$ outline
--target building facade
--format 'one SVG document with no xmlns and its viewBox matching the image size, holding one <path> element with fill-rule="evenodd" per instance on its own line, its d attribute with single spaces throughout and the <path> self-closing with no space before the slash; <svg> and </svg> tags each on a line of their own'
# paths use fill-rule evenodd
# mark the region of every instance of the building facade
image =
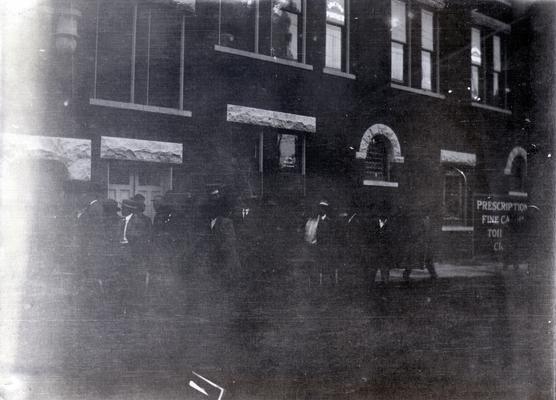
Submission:
<svg viewBox="0 0 556 400">
<path fill-rule="evenodd" d="M 528 179 L 534 121 L 530 67 L 534 12 L 506 1 L 404 0 L 247 0 L 59 1 L 51 0 L 16 15 L 6 13 L 13 25 L 5 24 L 4 54 L 14 55 L 5 66 L 3 85 L 4 159 L 15 166 L 22 157 L 33 156 L 32 170 L 41 170 L 40 182 L 51 182 L 39 191 L 54 204 L 72 204 L 84 181 L 98 184 L 105 195 L 119 201 L 139 193 L 147 198 L 147 214 L 152 215 L 151 199 L 170 190 L 201 199 L 209 187 L 223 187 L 239 201 L 274 201 L 284 207 L 300 210 L 320 197 L 329 198 L 337 208 L 353 207 L 369 213 L 383 207 L 402 215 L 429 213 L 435 218 L 445 258 L 469 258 L 473 256 L 473 195 L 502 195 L 528 202 L 535 201 L 535 187 Z"/>
</svg>

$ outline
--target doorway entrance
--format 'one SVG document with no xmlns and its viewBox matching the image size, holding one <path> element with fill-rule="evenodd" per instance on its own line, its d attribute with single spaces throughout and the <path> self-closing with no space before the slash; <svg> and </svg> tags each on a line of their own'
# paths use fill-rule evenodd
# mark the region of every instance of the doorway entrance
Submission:
<svg viewBox="0 0 556 400">
<path fill-rule="evenodd" d="M 167 166 L 146 163 L 120 162 L 109 162 L 108 173 L 108 198 L 113 199 L 119 203 L 124 199 L 128 199 L 138 194 L 140 194 L 145 197 L 145 214 L 152 219 L 155 213 L 153 206 L 153 200 L 155 196 L 162 195 L 172 188 L 172 168 Z"/>
</svg>

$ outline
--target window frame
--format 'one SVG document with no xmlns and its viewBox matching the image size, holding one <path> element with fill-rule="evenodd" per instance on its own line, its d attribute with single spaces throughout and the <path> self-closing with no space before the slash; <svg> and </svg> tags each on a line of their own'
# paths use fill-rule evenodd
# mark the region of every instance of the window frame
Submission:
<svg viewBox="0 0 556 400">
<path fill-rule="evenodd" d="M 387 137 L 383 135 L 378 134 L 373 136 L 371 140 L 367 149 L 367 153 L 364 160 L 364 175 L 363 179 L 367 181 L 375 181 L 390 182 L 391 177 L 390 170 L 390 165 L 391 151 L 389 151 L 389 147 L 390 143 Z M 377 147 L 380 146 L 383 151 L 383 154 L 381 154 L 381 159 L 382 167 L 380 172 L 382 176 L 374 176 L 368 175 L 368 164 L 372 162 L 378 162 L 369 160 L 373 147 Z"/>
<path fill-rule="evenodd" d="M 471 58 L 470 79 L 470 93 L 471 101 L 477 104 L 496 108 L 502 110 L 509 110 L 509 103 L 508 94 L 509 90 L 508 77 L 508 47 L 507 43 L 509 36 L 505 31 L 492 28 L 475 23 L 471 29 L 471 43 L 470 48 L 473 48 L 473 33 L 474 29 L 480 33 L 481 58 L 481 64 L 474 62 L 470 51 Z M 499 45 L 500 66 L 497 70 L 495 63 L 495 44 L 497 38 Z M 473 92 L 474 84 L 474 69 L 477 69 L 478 85 L 478 96 L 474 96 Z M 498 94 L 501 98 L 494 95 L 495 79 L 498 79 Z"/>
<path fill-rule="evenodd" d="M 349 49 L 350 43 L 350 0 L 344 0 L 344 22 L 342 24 L 329 20 L 328 15 L 325 19 L 325 34 L 326 42 L 328 39 L 328 30 L 329 26 L 340 28 L 341 37 L 340 56 L 340 69 L 327 64 L 327 43 L 325 43 L 325 68 L 340 71 L 349 74 L 350 72 L 350 53 Z M 328 7 L 326 11 L 328 13 Z"/>
<path fill-rule="evenodd" d="M 255 10 L 254 51 L 243 50 L 228 46 L 222 44 L 222 0 L 219 0 L 218 7 L 218 34 L 217 43 L 214 49 L 227 53 L 247 56 L 253 58 L 269 61 L 274 61 L 283 64 L 304 67 L 309 70 L 313 68 L 306 65 L 307 51 L 306 52 L 307 34 L 307 0 L 300 0 L 301 4 L 301 8 L 298 12 L 288 6 L 284 7 L 285 12 L 293 13 L 298 15 L 298 53 L 298 57 L 294 59 L 274 56 L 272 42 L 272 24 L 273 0 L 269 1 L 270 8 L 268 10 L 268 19 L 261 7 L 260 0 L 254 0 L 256 11 Z M 266 38 L 269 42 L 265 45 L 265 49 L 261 52 L 261 31 L 266 32 L 267 28 L 270 35 Z M 266 22 L 270 23 L 268 27 L 262 28 L 261 24 Z"/>
<path fill-rule="evenodd" d="M 391 27 L 390 42 L 390 67 L 391 71 L 390 76 L 391 81 L 400 84 L 411 86 L 410 73 L 408 71 L 411 57 L 408 53 L 411 47 L 411 34 L 408 34 L 408 31 L 411 32 L 411 23 L 409 22 L 408 13 L 409 2 L 398 0 L 390 0 L 391 4 L 391 12 L 390 21 Z M 404 26 L 405 40 L 401 41 L 400 39 L 393 37 L 394 29 L 393 31 L 394 6 L 395 2 L 403 5 L 404 15 L 403 22 Z M 402 78 L 401 80 L 394 77 L 394 47 L 396 46 L 402 50 L 402 62 L 401 66 L 402 70 Z"/>
<path fill-rule="evenodd" d="M 399 85 L 426 93 L 440 94 L 439 44 L 439 32 L 440 30 L 437 10 L 418 1 L 414 0 L 390 0 L 390 24 L 391 28 L 390 39 L 390 79 L 392 86 Z M 392 21 L 393 19 L 394 2 L 404 4 L 405 13 L 404 17 L 405 23 L 405 42 L 393 37 Z M 430 14 L 432 18 L 432 50 L 424 47 L 423 22 L 423 16 L 425 13 Z M 398 79 L 393 76 L 394 68 L 394 47 L 402 48 L 402 58 L 403 62 L 402 69 L 403 80 Z M 423 65 L 425 53 L 429 55 L 430 59 L 430 89 L 423 86 L 423 80 L 424 74 Z M 413 16 L 419 16 L 416 24 L 418 29 L 414 28 Z"/>
<path fill-rule="evenodd" d="M 96 9 L 95 44 L 94 77 L 91 104 L 97 104 L 112 107 L 128 109 L 134 109 L 142 111 L 157 112 L 172 114 L 179 110 L 179 115 L 190 116 L 190 112 L 184 110 L 185 70 L 185 13 L 181 13 L 180 46 L 179 89 L 178 108 L 148 105 L 148 89 L 147 92 L 146 104 L 135 102 L 136 69 L 137 59 L 136 60 L 138 11 L 139 4 L 135 3 L 130 3 L 132 14 L 131 50 L 130 81 L 129 101 L 118 101 L 110 99 L 104 99 L 97 97 L 98 69 L 98 59 L 99 23 L 101 3 L 107 0 L 97 0 Z M 149 45 L 150 47 L 150 30 L 152 6 L 149 6 L 149 26 L 147 34 Z M 159 6 L 171 12 L 171 7 L 165 7 Z M 147 75 L 147 88 L 149 83 L 148 80 L 149 72 Z M 150 60 L 146 61 L 149 65 Z"/>
<path fill-rule="evenodd" d="M 443 169 L 442 204 L 442 211 L 443 227 L 471 227 L 473 222 L 471 216 L 471 205 L 470 201 L 471 197 L 470 189 L 471 183 L 469 180 L 469 174 L 473 172 L 473 170 L 454 165 L 445 165 Z M 449 177 L 453 178 L 456 177 L 460 179 L 459 200 L 460 205 L 459 216 L 455 218 L 449 218 L 447 214 L 448 209 L 447 204 L 448 195 L 447 188 L 447 181 Z"/>
</svg>

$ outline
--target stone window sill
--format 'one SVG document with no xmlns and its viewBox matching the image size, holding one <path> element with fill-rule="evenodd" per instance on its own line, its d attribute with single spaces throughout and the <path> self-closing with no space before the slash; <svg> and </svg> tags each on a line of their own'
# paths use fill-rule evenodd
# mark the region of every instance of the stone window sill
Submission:
<svg viewBox="0 0 556 400">
<path fill-rule="evenodd" d="M 395 182 L 384 181 L 374 180 L 370 180 L 366 179 L 364 180 L 363 181 L 363 185 L 366 186 L 373 186 L 386 187 L 397 188 L 399 183 Z"/>
<path fill-rule="evenodd" d="M 323 69 L 323 73 L 340 77 L 348 79 L 356 80 L 356 76 L 353 74 L 347 73 L 337 69 L 333 68 L 326 67 Z"/>
<path fill-rule="evenodd" d="M 108 100 L 101 99 L 95 98 L 90 98 L 90 103 L 91 105 L 108 107 L 122 109 L 137 111 L 156 113 L 163 114 L 179 116 L 188 117 L 192 117 L 192 112 L 187 110 L 181 110 L 172 108 L 153 106 L 131 103 Z"/>
<path fill-rule="evenodd" d="M 434 92 L 426 90 L 411 87 L 395 83 L 390 83 L 390 87 L 396 89 L 412 93 L 423 95 L 440 99 L 445 99 L 445 96 L 441 94 Z"/>
<path fill-rule="evenodd" d="M 475 229 L 471 226 L 448 225 L 443 225 L 441 230 L 443 231 L 441 232 L 473 232 Z"/>
<path fill-rule="evenodd" d="M 307 64 L 296 61 L 279 58 L 257 53 L 241 50 L 219 45 L 214 46 L 215 51 L 230 54 L 241 56 L 264 61 L 280 64 L 312 71 L 314 66 Z"/>
<path fill-rule="evenodd" d="M 484 104 L 475 102 L 471 102 L 471 106 L 474 107 L 492 111 L 498 112 L 509 115 L 512 115 L 512 112 L 509 110 L 497 107 Z"/>
<path fill-rule="evenodd" d="M 509 190 L 508 195 L 518 197 L 528 197 L 528 193 L 527 192 L 515 191 L 510 191 Z"/>
</svg>

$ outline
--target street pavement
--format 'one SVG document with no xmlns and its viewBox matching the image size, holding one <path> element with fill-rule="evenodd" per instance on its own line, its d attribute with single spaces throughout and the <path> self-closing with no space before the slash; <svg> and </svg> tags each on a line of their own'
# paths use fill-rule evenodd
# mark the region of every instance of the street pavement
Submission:
<svg viewBox="0 0 556 400">
<path fill-rule="evenodd" d="M 146 290 L 143 276 L 101 279 L 43 255 L 34 259 L 21 284 L 16 286 L 13 271 L 2 268 L 3 308 L 18 309 L 20 313 L 13 319 L 3 317 L 1 325 L 16 329 L 13 360 L 1 360 L 0 396 L 3 400 L 22 399 L 179 399 L 216 398 L 217 390 L 205 395 L 190 385 L 196 373 L 224 388 L 223 399 L 552 399 L 552 284 L 522 265 L 521 271 L 504 271 L 496 264 L 468 265 L 437 264 L 438 281 L 430 282 L 426 271 L 414 270 L 410 284 L 402 281 L 401 271 L 392 271 L 391 283 L 366 292 L 345 284 L 340 273 L 339 286 L 310 284 L 288 268 L 254 275 L 236 292 L 225 294 L 176 269 L 162 268 L 149 275 Z M 142 288 L 130 295 L 129 287 Z M 125 303 L 129 295 L 137 301 Z M 197 380 L 208 391 L 210 385 Z"/>
</svg>

